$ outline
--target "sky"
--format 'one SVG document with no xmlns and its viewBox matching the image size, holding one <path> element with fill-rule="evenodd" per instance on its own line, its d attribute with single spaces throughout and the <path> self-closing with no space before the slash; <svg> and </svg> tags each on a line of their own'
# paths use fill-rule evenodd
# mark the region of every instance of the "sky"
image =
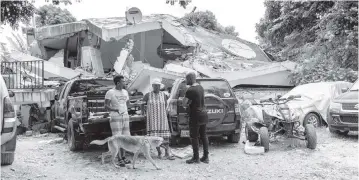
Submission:
<svg viewBox="0 0 359 180">
<path fill-rule="evenodd" d="M 71 5 L 62 5 L 59 7 L 68 9 L 78 20 L 89 18 L 124 17 L 126 9 L 133 7 L 136 7 L 140 9 L 143 15 L 158 14 L 169 14 L 177 17 L 181 17 L 192 10 L 195 5 L 197 7 L 196 11 L 200 11 L 211 10 L 215 15 L 218 22 L 224 26 L 233 25 L 239 33 L 239 37 L 252 42 L 257 43 L 256 37 L 255 24 L 259 22 L 260 18 L 264 17 L 265 10 L 264 5 L 264 0 L 215 0 L 193 0 L 185 10 L 177 3 L 173 6 L 166 4 L 166 0 L 83 0 L 79 3 L 72 0 L 73 4 Z M 44 0 L 35 0 L 35 6 L 38 7 L 47 4 Z"/>
</svg>

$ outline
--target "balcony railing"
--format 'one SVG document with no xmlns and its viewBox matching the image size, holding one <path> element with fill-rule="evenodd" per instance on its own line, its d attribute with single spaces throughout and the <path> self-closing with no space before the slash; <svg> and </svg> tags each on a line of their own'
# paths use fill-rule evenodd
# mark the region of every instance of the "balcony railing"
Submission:
<svg viewBox="0 0 359 180">
<path fill-rule="evenodd" d="M 5 62 L 1 62 L 1 73 L 5 81 L 6 85 L 9 89 L 34 89 L 43 88 L 44 86 L 44 64 L 42 60 L 35 60 L 33 61 L 27 61 Z"/>
</svg>

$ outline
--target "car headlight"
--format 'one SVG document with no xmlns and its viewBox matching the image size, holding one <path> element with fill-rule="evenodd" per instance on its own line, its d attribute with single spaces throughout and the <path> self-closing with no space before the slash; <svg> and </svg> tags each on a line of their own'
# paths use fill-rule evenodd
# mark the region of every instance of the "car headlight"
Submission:
<svg viewBox="0 0 359 180">
<path fill-rule="evenodd" d="M 329 109 L 331 113 L 332 112 L 338 113 L 341 109 L 341 104 L 339 103 L 331 102 L 330 105 Z"/>
</svg>

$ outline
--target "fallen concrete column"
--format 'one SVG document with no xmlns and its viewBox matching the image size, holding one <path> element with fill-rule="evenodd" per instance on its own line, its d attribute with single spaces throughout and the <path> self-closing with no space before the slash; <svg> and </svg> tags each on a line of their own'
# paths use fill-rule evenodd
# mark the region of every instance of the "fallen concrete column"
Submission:
<svg viewBox="0 0 359 180">
<path fill-rule="evenodd" d="M 122 70 L 123 70 L 127 60 L 133 48 L 134 44 L 133 40 L 131 39 L 129 39 L 126 44 L 126 46 L 122 49 L 119 57 L 117 57 L 117 59 L 114 65 L 114 70 L 115 68 L 116 73 L 121 74 L 122 74 Z"/>
</svg>

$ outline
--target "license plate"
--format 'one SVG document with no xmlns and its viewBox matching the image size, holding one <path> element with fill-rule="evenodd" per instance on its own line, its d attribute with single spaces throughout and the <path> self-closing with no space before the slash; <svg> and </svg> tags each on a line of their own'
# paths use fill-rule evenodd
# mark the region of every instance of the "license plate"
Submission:
<svg viewBox="0 0 359 180">
<path fill-rule="evenodd" d="M 189 137 L 189 131 L 187 130 L 181 130 L 181 137 Z"/>
</svg>

